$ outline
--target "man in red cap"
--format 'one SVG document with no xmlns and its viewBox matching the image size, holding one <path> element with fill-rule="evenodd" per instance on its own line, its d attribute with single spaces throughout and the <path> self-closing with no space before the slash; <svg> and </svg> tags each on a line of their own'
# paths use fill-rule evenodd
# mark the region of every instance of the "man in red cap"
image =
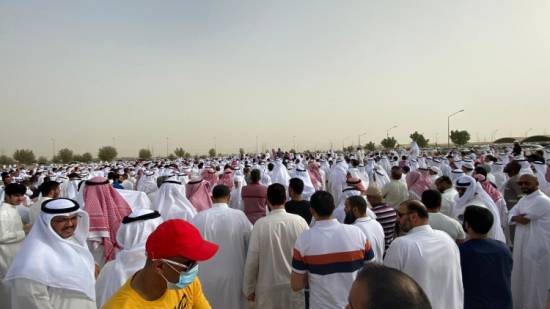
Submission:
<svg viewBox="0 0 550 309">
<path fill-rule="evenodd" d="M 204 240 L 197 229 L 192 224 L 180 219 L 174 219 L 162 223 L 148 238 L 146 244 L 147 260 L 145 266 L 127 281 L 102 308 L 106 309 L 155 308 L 182 308 L 205 309 L 211 308 L 203 294 L 201 284 L 197 277 L 199 266 L 196 261 L 204 261 L 213 257 L 218 249 L 218 245 Z"/>
</svg>

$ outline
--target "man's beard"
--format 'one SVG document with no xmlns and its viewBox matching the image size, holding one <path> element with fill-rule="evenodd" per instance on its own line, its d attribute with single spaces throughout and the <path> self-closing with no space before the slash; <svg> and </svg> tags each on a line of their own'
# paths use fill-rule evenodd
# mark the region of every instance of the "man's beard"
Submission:
<svg viewBox="0 0 550 309">
<path fill-rule="evenodd" d="M 344 223 L 347 224 L 353 224 L 356 220 L 356 219 L 352 213 L 350 212 L 346 212 L 345 218 L 344 219 Z"/>
</svg>

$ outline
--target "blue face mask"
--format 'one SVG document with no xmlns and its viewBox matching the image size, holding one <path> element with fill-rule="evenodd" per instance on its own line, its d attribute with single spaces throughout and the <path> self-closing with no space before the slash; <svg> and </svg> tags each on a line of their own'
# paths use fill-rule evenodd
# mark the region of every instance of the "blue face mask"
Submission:
<svg viewBox="0 0 550 309">
<path fill-rule="evenodd" d="M 173 283 L 169 281 L 163 276 L 167 283 L 167 288 L 175 290 L 182 289 L 190 285 L 195 279 L 195 278 L 198 274 L 199 269 L 199 265 L 197 263 L 196 265 L 192 267 L 192 268 L 185 272 L 180 272 L 179 275 L 179 279 L 177 283 Z M 174 270 L 175 270 L 168 262 L 167 264 Z"/>
</svg>

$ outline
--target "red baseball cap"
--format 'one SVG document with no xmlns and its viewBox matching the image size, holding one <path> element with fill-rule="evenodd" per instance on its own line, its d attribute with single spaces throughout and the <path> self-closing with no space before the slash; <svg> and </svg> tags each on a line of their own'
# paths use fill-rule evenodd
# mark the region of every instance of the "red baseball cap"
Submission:
<svg viewBox="0 0 550 309">
<path fill-rule="evenodd" d="M 195 261 L 204 261 L 213 257 L 217 251 L 219 247 L 218 245 L 207 241 L 202 238 L 198 229 L 191 224 L 181 219 L 172 219 L 161 224 L 151 233 L 146 242 L 146 252 L 151 259 L 158 259 L 175 257 L 180 256 Z"/>
</svg>

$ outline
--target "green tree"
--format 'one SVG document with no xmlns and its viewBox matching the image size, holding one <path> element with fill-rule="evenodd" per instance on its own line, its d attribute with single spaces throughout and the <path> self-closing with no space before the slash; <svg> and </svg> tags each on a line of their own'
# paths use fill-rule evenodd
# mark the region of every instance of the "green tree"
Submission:
<svg viewBox="0 0 550 309">
<path fill-rule="evenodd" d="M 462 146 L 466 144 L 467 144 L 470 139 L 470 134 L 465 130 L 460 131 L 458 130 L 452 130 L 450 133 L 450 138 L 453 143 L 458 146 Z"/>
<path fill-rule="evenodd" d="M 239 153 L 241 158 L 244 157 L 245 153 L 245 152 L 244 148 L 239 148 Z"/>
<path fill-rule="evenodd" d="M 384 148 L 389 149 L 393 149 L 397 143 L 396 139 L 393 137 L 386 137 L 388 138 L 384 138 L 380 143 Z"/>
<path fill-rule="evenodd" d="M 37 160 L 38 163 L 47 163 L 49 160 L 48 161 L 47 157 L 43 156 L 39 156 Z"/>
<path fill-rule="evenodd" d="M 181 158 L 185 157 L 186 151 L 181 147 L 179 147 L 174 150 L 174 154 L 178 157 Z"/>
<path fill-rule="evenodd" d="M 26 164 L 30 164 L 36 162 L 35 157 L 35 156 L 32 150 L 26 149 L 19 149 L 15 151 L 13 155 L 13 159 L 14 159 L 20 163 Z"/>
<path fill-rule="evenodd" d="M 92 153 L 86 152 L 81 155 L 81 162 L 87 163 L 92 161 L 93 159 L 93 158 L 91 154 Z"/>
<path fill-rule="evenodd" d="M 216 150 L 213 148 L 211 148 L 208 152 L 209 156 L 211 157 L 215 157 L 216 155 Z"/>
<path fill-rule="evenodd" d="M 420 148 L 424 148 L 428 146 L 429 142 L 429 139 L 425 139 L 425 137 L 421 134 L 416 131 L 408 136 L 417 143 Z"/>
<path fill-rule="evenodd" d="M 10 157 L 5 155 L 1 155 L 0 158 L 0 164 L 5 165 L 10 165 L 15 163 L 15 160 Z"/>
<path fill-rule="evenodd" d="M 368 143 L 364 146 L 364 148 L 365 150 L 370 151 L 374 151 L 376 150 L 376 146 L 372 141 Z"/>
<path fill-rule="evenodd" d="M 139 155 L 139 159 L 146 160 L 148 160 L 152 158 L 152 154 L 150 150 L 148 149 L 140 149 L 139 152 L 138 157 Z"/>
<path fill-rule="evenodd" d="M 175 160 L 178 158 L 172 153 L 170 153 L 167 158 L 169 160 Z"/>
<path fill-rule="evenodd" d="M 58 155 L 57 156 L 59 159 L 61 163 L 68 163 L 72 161 L 73 159 L 73 151 L 67 148 L 63 148 L 58 151 Z"/>
<path fill-rule="evenodd" d="M 82 155 L 78 154 L 74 154 L 72 160 L 78 162 L 83 162 L 82 157 Z"/>
<path fill-rule="evenodd" d="M 117 149 L 112 146 L 104 146 L 100 148 L 98 152 L 98 158 L 103 161 L 111 161 L 117 157 Z"/>
</svg>

